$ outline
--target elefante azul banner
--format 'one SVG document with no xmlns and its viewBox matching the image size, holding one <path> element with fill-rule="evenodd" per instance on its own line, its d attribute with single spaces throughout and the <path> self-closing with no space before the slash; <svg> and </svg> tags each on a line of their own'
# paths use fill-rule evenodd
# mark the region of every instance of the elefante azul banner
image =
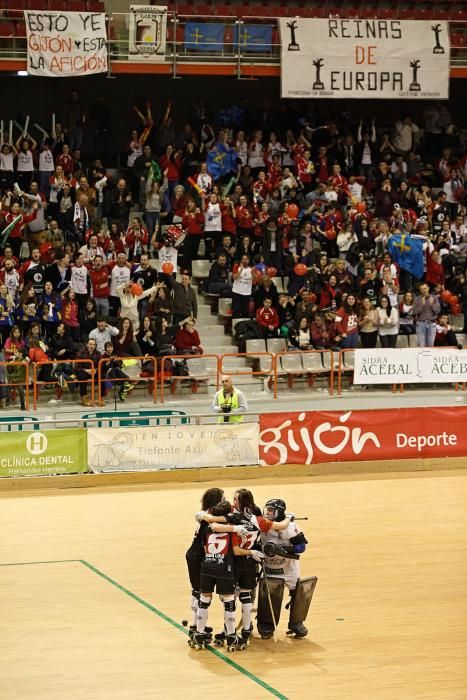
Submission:
<svg viewBox="0 0 467 700">
<path fill-rule="evenodd" d="M 281 35 L 281 98 L 299 98 L 424 99 L 449 99 L 450 47 L 448 23 L 441 21 L 405 21 L 385 19 L 322 19 L 280 18 L 279 22 Z"/>
<path fill-rule="evenodd" d="M 130 5 L 130 12 L 129 37 L 129 61 L 161 62 L 165 61 L 167 21 L 167 6 Z"/>
<path fill-rule="evenodd" d="M 87 431 L 88 437 L 88 461 L 89 469 L 94 472 L 141 471 L 164 469 L 256 465 L 259 459 L 258 446 L 258 425 L 252 423 L 230 424 L 197 426 L 193 425 L 163 426 L 140 428 L 91 428 Z"/>
<path fill-rule="evenodd" d="M 88 12 L 70 12 L 24 11 L 27 37 L 27 72 L 32 75 L 52 77 L 64 77 L 90 75 L 107 71 L 107 42 L 105 14 Z"/>
</svg>

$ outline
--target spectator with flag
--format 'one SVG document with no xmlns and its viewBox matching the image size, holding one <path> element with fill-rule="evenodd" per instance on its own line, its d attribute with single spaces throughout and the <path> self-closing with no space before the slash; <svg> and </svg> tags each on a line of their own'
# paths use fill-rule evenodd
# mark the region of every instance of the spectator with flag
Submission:
<svg viewBox="0 0 467 700">
<path fill-rule="evenodd" d="M 231 173 L 237 171 L 237 155 L 235 149 L 224 143 L 217 142 L 213 148 L 208 152 L 206 161 L 208 173 L 211 175 L 214 180 L 218 180 L 223 177 Z"/>
<path fill-rule="evenodd" d="M 424 272 L 424 263 L 423 240 L 417 237 L 411 236 L 405 233 L 398 233 L 390 236 L 388 240 L 388 250 L 391 255 L 393 261 L 399 265 L 402 270 L 406 270 L 412 277 L 419 280 L 423 278 Z"/>
</svg>

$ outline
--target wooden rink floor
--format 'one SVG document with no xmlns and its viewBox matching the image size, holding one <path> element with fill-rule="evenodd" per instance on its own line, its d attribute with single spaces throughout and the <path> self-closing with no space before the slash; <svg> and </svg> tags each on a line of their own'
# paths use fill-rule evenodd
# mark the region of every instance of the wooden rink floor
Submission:
<svg viewBox="0 0 467 700">
<path fill-rule="evenodd" d="M 466 700 L 467 692 L 467 470 L 422 473 L 252 480 L 248 482 L 225 482 L 39 491 L 0 495 L 0 700 L 152 699 L 169 700 L 226 697 L 262 699 L 273 698 L 328 700 Z M 310 518 L 302 524 L 310 544 L 302 560 L 302 576 L 317 575 L 319 580 L 308 619 L 309 636 L 301 641 L 286 638 L 287 611 L 283 610 L 277 641 L 254 639 L 246 652 L 191 651 L 180 622 L 189 616 L 189 591 L 184 556 L 194 530 L 193 516 L 203 491 L 213 485 L 224 487 L 229 498 L 237 486 L 249 486 L 261 508 L 269 497 L 285 498 L 289 510 Z M 221 629 L 221 606 L 215 599 L 209 613 L 217 631 Z"/>
</svg>

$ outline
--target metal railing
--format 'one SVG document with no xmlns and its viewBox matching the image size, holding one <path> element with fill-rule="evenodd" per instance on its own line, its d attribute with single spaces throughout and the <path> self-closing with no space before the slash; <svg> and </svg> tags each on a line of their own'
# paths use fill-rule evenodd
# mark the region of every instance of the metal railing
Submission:
<svg viewBox="0 0 467 700">
<path fill-rule="evenodd" d="M 237 77 L 241 77 L 243 68 L 263 65 L 279 69 L 281 45 L 277 18 L 273 17 L 223 15 L 186 15 L 169 11 L 167 15 L 167 26 L 165 55 L 160 63 L 148 63 L 130 54 L 130 13 L 107 12 L 107 28 L 109 71 L 111 72 L 113 63 L 130 63 L 156 67 L 161 66 L 160 72 L 171 72 L 173 76 L 177 76 L 177 66 L 187 64 L 227 64 L 236 68 Z M 22 9 L 9 8 L 0 13 L 0 59 L 25 61 L 27 53 L 25 22 Z M 224 27 L 223 37 L 216 50 L 207 51 L 185 40 L 185 25 L 189 21 L 222 23 Z M 449 19 L 451 34 L 451 67 L 467 67 L 467 19 Z M 245 39 L 242 46 L 242 32 L 248 34 L 248 25 L 259 25 L 271 27 L 272 37 L 270 43 L 265 43 L 263 52 L 259 43 L 252 49 Z M 327 16 L 334 18 L 339 17 L 339 11 L 331 9 Z M 397 8 L 394 8 L 394 17 L 388 18 L 381 15 L 380 19 L 397 19 Z M 297 7 L 294 11 L 294 16 L 301 16 L 301 9 Z M 403 19 L 412 19 L 404 15 Z"/>
</svg>

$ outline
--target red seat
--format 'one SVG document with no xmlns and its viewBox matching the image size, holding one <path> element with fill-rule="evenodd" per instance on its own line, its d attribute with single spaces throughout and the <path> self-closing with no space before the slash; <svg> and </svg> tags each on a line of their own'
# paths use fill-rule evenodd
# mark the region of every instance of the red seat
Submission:
<svg viewBox="0 0 467 700">
<path fill-rule="evenodd" d="M 187 4 L 179 4 L 177 7 L 177 15 L 188 16 L 192 16 L 195 14 L 193 5 Z"/>
<path fill-rule="evenodd" d="M 17 1 L 15 0 L 10 3 L 14 9 L 9 9 L 8 3 L 4 12 L 5 16 L 9 17 L 14 19 L 23 17 L 23 12 L 26 8 L 26 4 L 25 0 L 19 0 Z"/>
<path fill-rule="evenodd" d="M 466 35 L 460 32 L 456 32 L 451 34 L 451 44 L 452 48 L 462 48 L 466 46 Z"/>
<path fill-rule="evenodd" d="M 16 38 L 25 38 L 26 36 L 26 27 L 24 21 L 19 22 L 19 21 L 15 23 L 15 34 Z"/>
<path fill-rule="evenodd" d="M 378 18 L 385 19 L 394 19 L 398 17 L 397 8 L 383 7 L 378 10 Z"/>
<path fill-rule="evenodd" d="M 87 11 L 87 6 L 85 0 L 67 0 L 67 11 L 79 12 L 83 12 Z"/>
<path fill-rule="evenodd" d="M 311 7 L 307 7 L 303 8 L 303 16 L 309 18 L 326 18 L 328 15 L 328 10 L 323 6 L 320 7 L 315 6 Z"/>
<path fill-rule="evenodd" d="M 192 12 L 198 16 L 210 16 L 214 13 L 214 9 L 215 9 L 212 5 L 206 4 L 199 4 L 201 5 L 197 5 L 193 8 Z M 216 13 L 217 15 L 217 10 Z"/>
<path fill-rule="evenodd" d="M 52 10 L 59 11 L 63 11 L 67 9 L 67 6 L 64 0 L 49 0 L 49 9 Z"/>
<path fill-rule="evenodd" d="M 9 38 L 14 36 L 15 34 L 15 26 L 13 23 L 9 22 L 1 22 L 0 25 L 0 39 Z"/>
<path fill-rule="evenodd" d="M 418 20 L 432 20 L 434 17 L 434 13 L 432 9 L 425 8 L 421 8 L 417 9 L 415 6 L 414 11 L 414 18 Z"/>
<path fill-rule="evenodd" d="M 29 9 L 31 10 L 38 11 L 46 9 L 48 9 L 47 2 L 44 0 L 28 0 L 27 4 Z"/>
<path fill-rule="evenodd" d="M 87 7 L 88 11 L 96 13 L 100 13 L 105 12 L 105 7 L 104 3 L 99 2 L 99 0 L 89 0 L 87 4 Z"/>
<path fill-rule="evenodd" d="M 236 7 L 227 4 L 223 5 L 220 4 L 215 7 L 216 12 L 216 16 L 223 17 L 235 17 L 237 16 L 236 11 Z"/>
<path fill-rule="evenodd" d="M 360 9 L 360 18 L 365 19 L 377 19 L 379 15 L 378 10 L 377 8 L 373 7 L 363 7 L 361 8 Z"/>
<path fill-rule="evenodd" d="M 399 18 L 400 19 L 402 20 L 413 19 L 414 15 L 414 12 L 412 8 L 400 8 L 398 12 Z"/>
<path fill-rule="evenodd" d="M 341 17 L 345 19 L 350 19 L 359 18 L 360 14 L 360 8 L 358 7 L 344 7 L 339 11 L 340 17 Z"/>
<path fill-rule="evenodd" d="M 271 17 L 271 8 L 268 6 L 262 5 L 264 6 L 258 5 L 249 5 L 249 15 L 256 17 Z"/>
</svg>

